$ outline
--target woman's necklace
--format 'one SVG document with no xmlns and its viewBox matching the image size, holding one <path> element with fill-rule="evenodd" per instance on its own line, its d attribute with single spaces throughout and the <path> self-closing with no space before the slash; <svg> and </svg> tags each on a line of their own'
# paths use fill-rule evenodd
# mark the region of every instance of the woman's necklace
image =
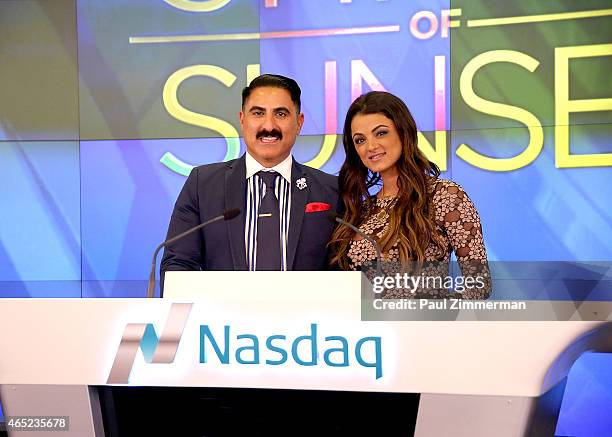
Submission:
<svg viewBox="0 0 612 437">
<path fill-rule="evenodd" d="M 398 194 L 397 193 L 389 195 L 386 195 L 385 192 L 384 184 L 381 189 L 381 194 L 380 198 L 383 199 L 387 198 L 394 197 Z"/>
</svg>

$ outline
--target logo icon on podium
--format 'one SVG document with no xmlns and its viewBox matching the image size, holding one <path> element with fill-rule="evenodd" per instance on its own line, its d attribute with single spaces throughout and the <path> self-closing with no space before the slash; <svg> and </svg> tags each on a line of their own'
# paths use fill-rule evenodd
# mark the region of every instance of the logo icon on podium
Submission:
<svg viewBox="0 0 612 437">
<path fill-rule="evenodd" d="M 115 359 L 108 377 L 107 384 L 127 384 L 138 349 L 140 348 L 147 363 L 173 363 L 182 334 L 193 305 L 192 303 L 175 303 L 171 305 L 167 321 L 159 337 L 157 336 L 154 326 L 149 323 L 133 323 L 127 324 L 120 342 Z"/>
</svg>

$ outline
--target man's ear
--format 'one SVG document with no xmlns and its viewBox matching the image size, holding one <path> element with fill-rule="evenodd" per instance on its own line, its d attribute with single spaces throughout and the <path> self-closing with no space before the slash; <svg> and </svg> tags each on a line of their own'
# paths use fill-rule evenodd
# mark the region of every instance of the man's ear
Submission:
<svg viewBox="0 0 612 437">
<path fill-rule="evenodd" d="M 242 130 L 243 126 L 244 114 L 242 110 L 238 112 L 239 123 Z"/>
<path fill-rule="evenodd" d="M 298 116 L 298 121 L 297 119 L 298 125 L 298 135 L 301 131 L 301 129 L 304 122 L 304 114 L 302 113 L 301 112 Z"/>
</svg>

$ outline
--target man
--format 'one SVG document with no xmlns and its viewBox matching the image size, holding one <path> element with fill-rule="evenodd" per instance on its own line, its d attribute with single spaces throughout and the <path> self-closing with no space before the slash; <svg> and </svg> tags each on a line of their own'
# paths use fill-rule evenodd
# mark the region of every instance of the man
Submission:
<svg viewBox="0 0 612 437">
<path fill-rule="evenodd" d="M 292 159 L 291 151 L 304 121 L 304 116 L 300 110 L 300 88 L 294 80 L 283 76 L 266 74 L 254 79 L 242 92 L 242 109 L 239 114 L 240 124 L 246 147 L 246 154 L 235 160 L 196 167 L 190 174 L 176 202 L 166 237 L 170 238 L 212 217 L 234 208 L 240 209 L 240 215 L 235 219 L 217 222 L 180 240 L 166 248 L 161 265 L 161 272 L 173 270 L 320 270 L 327 266 L 327 247 L 333 228 L 333 222 L 328 219 L 328 210 L 336 211 L 340 206 L 336 177 L 299 164 Z"/>
</svg>

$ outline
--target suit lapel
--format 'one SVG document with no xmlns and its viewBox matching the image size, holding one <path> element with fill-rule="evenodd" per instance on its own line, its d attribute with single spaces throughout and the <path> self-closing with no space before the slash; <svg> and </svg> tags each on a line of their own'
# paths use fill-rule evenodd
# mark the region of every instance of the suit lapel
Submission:
<svg viewBox="0 0 612 437">
<path fill-rule="evenodd" d="M 226 221 L 233 263 L 235 270 L 247 270 L 244 236 L 245 229 L 246 181 L 246 170 L 245 157 L 236 160 L 227 168 L 225 176 L 225 210 L 237 208 L 241 211 L 239 216 L 231 220 Z"/>
<path fill-rule="evenodd" d="M 294 261 L 304 216 L 305 207 L 308 197 L 310 186 L 306 171 L 302 165 L 297 164 L 294 159 L 292 168 L 291 197 L 291 206 L 288 241 L 287 262 L 287 266 L 288 270 L 293 270 Z M 303 177 L 307 186 L 302 189 L 298 189 L 296 181 Z"/>
</svg>

